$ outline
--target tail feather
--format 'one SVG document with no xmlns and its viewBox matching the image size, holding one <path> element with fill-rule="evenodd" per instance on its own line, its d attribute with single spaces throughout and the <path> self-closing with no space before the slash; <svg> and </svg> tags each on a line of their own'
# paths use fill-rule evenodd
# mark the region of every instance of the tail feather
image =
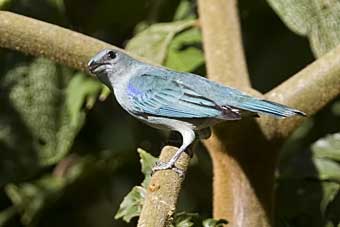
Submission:
<svg viewBox="0 0 340 227">
<path fill-rule="evenodd" d="M 240 108 L 248 111 L 265 114 L 280 118 L 290 117 L 296 115 L 306 116 L 307 115 L 303 112 L 278 103 L 272 102 L 271 101 L 256 99 L 258 100 L 251 100 L 247 102 L 242 103 L 238 108 Z"/>
</svg>

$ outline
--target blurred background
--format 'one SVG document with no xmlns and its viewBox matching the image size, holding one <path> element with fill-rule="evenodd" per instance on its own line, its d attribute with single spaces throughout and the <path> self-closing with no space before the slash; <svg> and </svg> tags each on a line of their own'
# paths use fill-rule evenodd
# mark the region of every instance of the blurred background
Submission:
<svg viewBox="0 0 340 227">
<path fill-rule="evenodd" d="M 140 123 L 124 112 L 102 85 L 85 74 L 57 64 L 47 59 L 31 57 L 11 50 L 0 49 L 0 226 L 12 227 L 17 226 L 80 226 L 84 227 L 135 226 L 138 218 L 134 218 L 128 223 L 114 218 L 125 195 L 136 185 L 140 185 L 144 178 L 141 169 L 137 148 L 141 148 L 158 157 L 161 147 L 167 144 L 169 135 Z M 149 55 L 148 44 L 154 46 L 153 35 L 163 32 L 173 32 L 173 37 L 163 55 L 152 60 L 175 69 L 205 75 L 205 69 L 200 31 L 192 22 L 197 16 L 197 5 L 195 1 L 185 0 L 97 0 L 2 0 L 0 4 L 0 9 L 10 11 L 58 25 L 99 39 L 142 55 Z M 277 226 L 339 226 L 340 218 L 340 165 L 340 134 L 340 102 L 339 98 L 304 123 L 284 145 L 277 175 Z M 253 86 L 261 92 L 267 92 L 297 72 L 315 59 L 307 38 L 292 33 L 265 0 L 254 1 L 240 0 L 239 7 L 245 52 Z M 210 158 L 202 145 L 198 144 L 196 153 L 190 167 L 179 202 L 179 211 L 195 212 L 205 219 L 212 215 L 212 175 Z M 141 48 L 140 42 L 144 42 L 146 50 Z M 164 22 L 169 27 L 163 28 Z"/>
</svg>

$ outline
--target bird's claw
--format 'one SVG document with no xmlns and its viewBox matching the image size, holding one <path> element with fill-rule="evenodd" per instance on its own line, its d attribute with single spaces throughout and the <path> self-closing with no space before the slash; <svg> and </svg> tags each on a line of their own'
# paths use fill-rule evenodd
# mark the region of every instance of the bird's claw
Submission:
<svg viewBox="0 0 340 227">
<path fill-rule="evenodd" d="M 152 175 L 156 172 L 162 170 L 172 170 L 176 172 L 181 177 L 185 176 L 184 175 L 184 171 L 181 169 L 175 166 L 176 165 L 169 162 L 165 162 L 157 161 L 155 166 L 152 169 Z"/>
</svg>

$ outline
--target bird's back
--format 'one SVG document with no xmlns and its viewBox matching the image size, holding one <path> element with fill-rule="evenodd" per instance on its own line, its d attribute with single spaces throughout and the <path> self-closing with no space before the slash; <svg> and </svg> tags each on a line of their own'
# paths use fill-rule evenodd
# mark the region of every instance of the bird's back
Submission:
<svg viewBox="0 0 340 227">
<path fill-rule="evenodd" d="M 204 97 L 205 97 L 213 101 L 217 104 L 221 106 L 225 106 L 241 110 L 247 112 L 268 114 L 277 117 L 287 117 L 295 115 L 306 115 L 300 111 L 281 104 L 280 104 L 250 96 L 244 93 L 239 90 L 229 87 L 207 79 L 201 76 L 189 73 L 176 72 L 162 68 L 160 68 L 162 72 L 161 76 L 165 76 L 170 80 L 178 81 Z M 156 70 L 150 69 L 150 73 L 154 73 L 159 75 L 160 70 L 157 68 Z"/>
</svg>

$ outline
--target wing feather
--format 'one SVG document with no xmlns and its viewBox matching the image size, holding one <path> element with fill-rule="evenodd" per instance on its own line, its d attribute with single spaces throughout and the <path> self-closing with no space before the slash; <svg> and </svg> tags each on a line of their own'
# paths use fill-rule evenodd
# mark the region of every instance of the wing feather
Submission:
<svg viewBox="0 0 340 227">
<path fill-rule="evenodd" d="M 132 111 L 138 114 L 145 114 L 177 118 L 207 118 L 236 119 L 240 119 L 240 115 L 236 112 L 233 112 L 232 109 L 220 106 L 211 99 L 207 98 L 186 86 L 179 81 L 160 75 L 145 74 L 133 78 L 129 81 L 128 88 L 128 96 L 132 105 Z"/>
</svg>

